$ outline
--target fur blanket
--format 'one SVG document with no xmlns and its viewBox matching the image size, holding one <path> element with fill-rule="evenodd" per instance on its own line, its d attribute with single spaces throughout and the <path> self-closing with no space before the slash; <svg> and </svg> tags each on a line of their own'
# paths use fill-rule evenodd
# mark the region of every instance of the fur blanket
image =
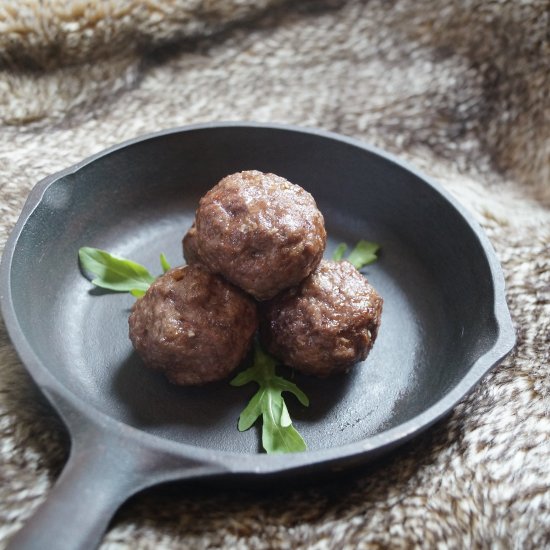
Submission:
<svg viewBox="0 0 550 550">
<path fill-rule="evenodd" d="M 396 153 L 436 179 L 473 212 L 492 240 L 505 272 L 508 300 L 519 338 L 517 348 L 455 410 L 452 416 L 385 459 L 349 476 L 304 487 L 287 486 L 262 492 L 177 486 L 154 489 L 134 498 L 121 509 L 105 538 L 103 548 L 377 548 L 384 547 L 541 548 L 550 546 L 550 69 L 549 8 L 546 0 L 485 2 L 481 0 L 450 2 L 439 0 L 306 0 L 298 3 L 279 0 L 4 0 L 0 5 L 0 248 L 14 224 L 31 187 L 41 178 L 106 147 L 139 134 L 195 122 L 232 119 L 285 122 L 320 127 L 353 136 Z M 7 542 L 47 494 L 66 457 L 68 442 L 59 421 L 32 386 L 0 323 L 0 539 Z"/>
</svg>

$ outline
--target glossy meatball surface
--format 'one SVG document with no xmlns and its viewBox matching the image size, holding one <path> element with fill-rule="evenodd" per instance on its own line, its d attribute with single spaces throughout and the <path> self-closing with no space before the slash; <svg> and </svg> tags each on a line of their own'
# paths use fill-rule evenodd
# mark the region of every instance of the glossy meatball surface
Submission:
<svg viewBox="0 0 550 550">
<path fill-rule="evenodd" d="M 255 302 L 239 289 L 227 282 L 221 277 L 210 273 L 200 266 L 184 266 L 172 269 L 157 279 L 144 296 L 135 302 L 129 318 L 129 335 L 133 345 L 147 366 L 162 371 L 172 383 L 183 385 L 199 385 L 225 378 L 237 367 L 247 353 L 258 324 Z"/>
<path fill-rule="evenodd" d="M 354 364 L 366 358 L 376 338 L 381 319 L 382 299 L 364 277 L 347 261 L 338 262 L 323 260 L 315 271 L 297 287 L 285 291 L 261 307 L 261 338 L 267 349 L 287 365 L 307 374 L 326 376 L 334 373 L 346 371 Z"/>
<path fill-rule="evenodd" d="M 326 236 L 323 217 L 310 193 L 281 177 L 256 171 L 246 171 L 226 176 L 201 199 L 196 214 L 196 252 L 201 261 L 214 273 L 218 273 L 259 300 L 265 300 L 271 298 L 284 289 L 297 284 L 314 270 L 319 263 L 325 248 Z"/>
</svg>

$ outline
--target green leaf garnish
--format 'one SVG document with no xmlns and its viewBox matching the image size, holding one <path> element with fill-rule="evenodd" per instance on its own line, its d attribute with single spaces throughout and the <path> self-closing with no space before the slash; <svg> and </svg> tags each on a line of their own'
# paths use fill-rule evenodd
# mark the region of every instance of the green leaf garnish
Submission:
<svg viewBox="0 0 550 550">
<path fill-rule="evenodd" d="M 377 253 L 381 246 L 376 243 L 364 240 L 360 240 L 347 257 L 346 260 L 352 264 L 358 270 L 365 266 L 375 262 L 378 258 Z M 333 260 L 338 261 L 343 259 L 345 251 L 347 250 L 347 245 L 344 243 L 340 243 L 335 250 L 333 254 Z"/>
<path fill-rule="evenodd" d="M 244 431 L 250 428 L 261 415 L 263 420 L 262 433 L 262 445 L 268 454 L 306 451 L 307 447 L 302 437 L 293 426 L 286 404 L 282 396 L 282 392 L 286 391 L 293 394 L 303 406 L 309 406 L 309 399 L 295 384 L 277 375 L 275 371 L 277 362 L 256 343 L 254 351 L 254 362 L 252 366 L 239 374 L 229 383 L 233 386 L 242 386 L 251 382 L 257 383 L 259 388 L 240 415 L 238 425 L 239 431 Z"/>
<path fill-rule="evenodd" d="M 145 295 L 146 291 L 138 289 L 133 289 L 129 291 L 131 295 L 132 295 L 137 298 L 139 298 Z"/>
<path fill-rule="evenodd" d="M 335 261 L 339 261 L 343 259 L 344 255 L 347 250 L 348 246 L 344 243 L 343 242 L 338 245 L 334 251 L 332 258 Z"/>
<path fill-rule="evenodd" d="M 168 262 L 164 253 L 161 253 L 160 256 L 160 260 L 161 266 L 163 270 L 163 273 L 165 273 L 169 270 L 171 269 L 171 265 Z"/>
<path fill-rule="evenodd" d="M 79 249 L 79 259 L 83 270 L 96 276 L 91 281 L 94 285 L 103 288 L 121 292 L 139 292 L 145 293 L 151 284 L 155 279 L 144 266 L 129 260 L 118 257 L 99 249 L 88 247 L 83 247 Z"/>
</svg>

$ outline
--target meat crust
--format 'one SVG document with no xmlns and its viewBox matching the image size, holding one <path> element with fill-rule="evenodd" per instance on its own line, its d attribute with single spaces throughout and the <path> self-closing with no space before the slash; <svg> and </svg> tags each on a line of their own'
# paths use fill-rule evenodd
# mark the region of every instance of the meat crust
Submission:
<svg viewBox="0 0 550 550">
<path fill-rule="evenodd" d="M 346 371 L 354 364 L 366 358 L 375 341 L 380 323 L 383 300 L 366 280 L 348 261 L 338 262 L 323 260 L 315 271 L 297 287 L 286 290 L 272 300 L 261 305 L 261 340 L 268 350 L 287 365 L 307 374 L 312 374 L 323 377 L 334 373 Z"/>
<path fill-rule="evenodd" d="M 185 266 L 172 269 L 157 279 L 150 287 L 146 294 L 134 304 L 129 319 L 129 335 L 133 345 L 147 366 L 162 371 L 172 383 L 183 385 L 200 385 L 225 378 L 238 366 L 248 351 L 258 324 L 256 305 L 251 298 L 218 275 L 213 275 L 200 266 Z"/>
<path fill-rule="evenodd" d="M 284 289 L 296 285 L 313 271 L 320 261 L 326 245 L 326 235 L 323 218 L 312 196 L 299 186 L 293 184 L 281 177 L 256 171 L 245 171 L 225 177 L 201 199 L 196 214 L 196 229 L 187 248 L 186 257 L 200 260 L 211 272 L 218 273 L 259 300 L 270 299 Z"/>
</svg>

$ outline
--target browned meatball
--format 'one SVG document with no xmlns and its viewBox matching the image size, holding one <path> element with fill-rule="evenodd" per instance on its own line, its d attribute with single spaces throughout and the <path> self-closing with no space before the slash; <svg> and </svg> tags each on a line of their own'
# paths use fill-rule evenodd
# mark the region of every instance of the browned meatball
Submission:
<svg viewBox="0 0 550 550">
<path fill-rule="evenodd" d="M 245 171 L 225 177 L 201 199 L 196 215 L 196 250 L 202 262 L 213 272 L 222 274 L 225 278 L 260 300 L 270 299 L 284 289 L 297 284 L 314 270 L 320 261 L 326 244 L 326 235 L 323 218 L 312 196 L 303 189 L 281 177 L 256 171 Z"/>
<path fill-rule="evenodd" d="M 196 225 L 194 222 L 193 224 L 184 237 L 182 242 L 183 246 L 183 254 L 186 261 L 189 265 L 193 264 L 200 263 L 200 259 L 198 255 L 196 235 L 197 235 L 196 229 Z"/>
<path fill-rule="evenodd" d="M 239 289 L 227 282 L 221 277 L 210 273 L 200 266 L 185 266 L 171 269 L 152 284 L 146 294 L 134 304 L 129 319 L 129 336 L 137 352 L 149 367 L 163 371 L 171 382 L 182 385 L 198 385 L 225 378 L 237 367 L 247 353 L 258 324 L 255 302 Z"/>
<path fill-rule="evenodd" d="M 298 287 L 289 289 L 270 301 L 262 304 L 261 333 L 262 340 L 267 349 L 286 364 L 304 373 L 324 376 L 348 370 L 353 364 L 366 358 L 376 338 L 380 322 L 383 300 L 366 280 L 348 261 L 338 262 L 323 260 L 317 269 Z"/>
</svg>

